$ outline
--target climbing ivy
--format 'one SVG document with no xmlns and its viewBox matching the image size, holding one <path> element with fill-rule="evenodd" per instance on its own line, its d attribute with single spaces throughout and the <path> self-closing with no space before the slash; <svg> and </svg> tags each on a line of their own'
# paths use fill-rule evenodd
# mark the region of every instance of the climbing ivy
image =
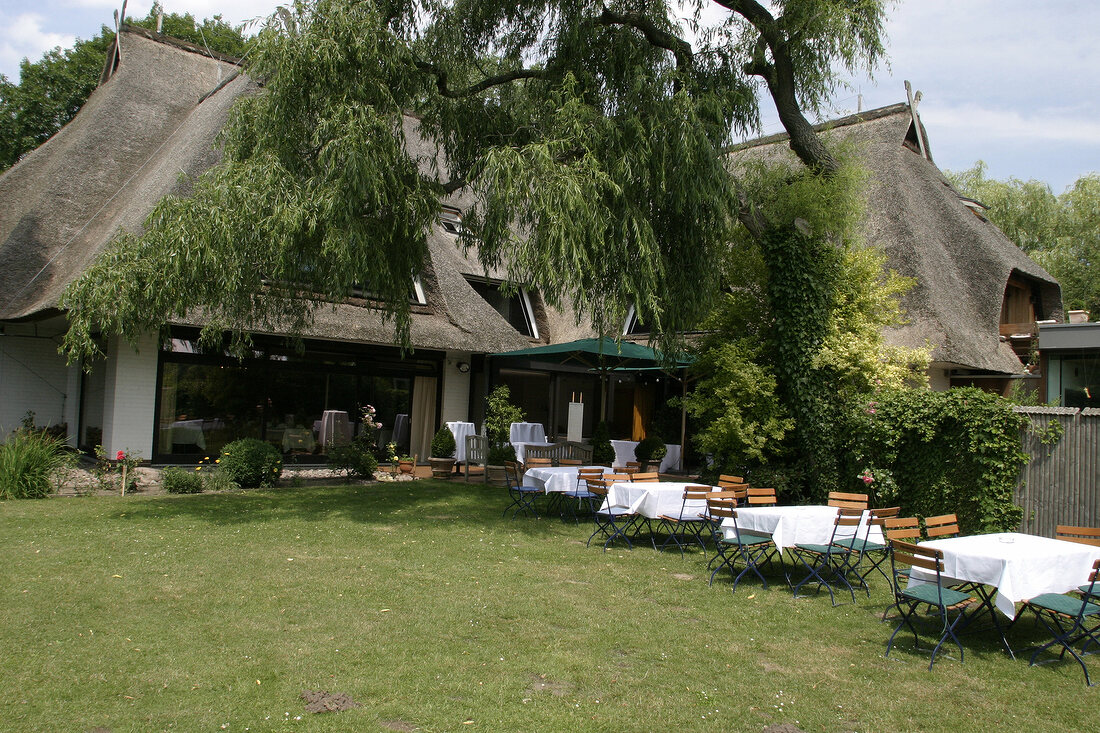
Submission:
<svg viewBox="0 0 1100 733">
<path fill-rule="evenodd" d="M 1021 448 L 1020 432 L 1028 420 L 1013 411 L 1011 402 L 974 388 L 961 388 L 940 392 L 921 390 L 888 390 L 849 410 L 846 434 L 850 437 L 844 465 L 854 487 L 862 469 L 869 466 L 890 471 L 897 486 L 885 492 L 871 484 L 878 505 L 901 505 L 903 514 L 930 516 L 952 512 L 957 514 L 962 532 L 1008 531 L 1018 528 L 1023 510 L 1013 503 L 1014 491 L 1021 466 L 1029 459 Z"/>
</svg>

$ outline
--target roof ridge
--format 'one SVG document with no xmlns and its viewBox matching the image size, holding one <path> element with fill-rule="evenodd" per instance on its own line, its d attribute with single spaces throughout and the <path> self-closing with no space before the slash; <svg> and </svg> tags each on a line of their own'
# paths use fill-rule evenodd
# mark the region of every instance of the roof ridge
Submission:
<svg viewBox="0 0 1100 733">
<path fill-rule="evenodd" d="M 907 103 L 901 102 L 883 107 L 856 113 L 835 119 L 817 123 L 811 127 L 816 132 L 821 132 L 838 128 L 862 123 L 898 114 L 909 112 L 909 107 Z M 725 152 L 733 152 L 776 143 L 789 139 L 789 133 L 782 132 L 734 144 L 727 148 Z"/>
<path fill-rule="evenodd" d="M 179 49 L 238 66 L 242 65 L 243 59 L 206 48 L 187 41 L 155 32 L 143 27 L 129 24 L 122 24 L 120 31 L 134 34 L 155 42 L 175 47 Z"/>
</svg>

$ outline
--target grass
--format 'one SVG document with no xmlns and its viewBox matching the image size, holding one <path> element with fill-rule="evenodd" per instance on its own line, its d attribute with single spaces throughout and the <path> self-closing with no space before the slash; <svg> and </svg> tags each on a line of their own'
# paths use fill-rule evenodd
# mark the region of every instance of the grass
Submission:
<svg viewBox="0 0 1100 733">
<path fill-rule="evenodd" d="M 967 636 L 964 665 L 952 653 L 927 671 L 927 657 L 904 645 L 885 660 L 882 652 L 891 627 L 878 621 L 887 599 L 881 578 L 872 597 L 833 609 L 826 596 L 796 600 L 780 585 L 767 590 L 748 580 L 732 596 L 727 581 L 707 587 L 701 555 L 585 548 L 588 528 L 555 520 L 501 519 L 502 490 L 474 484 L 423 481 L 388 485 L 316 487 L 214 495 L 98 497 L 0 503 L 0 531 L 6 553 L 0 584 L 0 730 L 343 731 L 347 730 L 544 731 L 760 730 L 784 722 L 806 731 L 1042 730 L 1093 731 L 1100 729 L 1099 690 L 1086 690 L 1080 669 L 1073 662 L 1035 668 L 1006 656 L 990 636 Z M 308 715 L 299 694 L 319 689 L 350 694 L 362 707 L 338 713 Z M 1014 640 L 1030 635 L 1031 621 L 1012 631 Z"/>
</svg>

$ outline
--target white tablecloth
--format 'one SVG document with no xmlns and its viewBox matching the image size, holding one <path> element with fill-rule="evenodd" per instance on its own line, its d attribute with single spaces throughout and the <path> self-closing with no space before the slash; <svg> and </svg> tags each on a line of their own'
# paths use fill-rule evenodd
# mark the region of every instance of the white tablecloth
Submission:
<svg viewBox="0 0 1100 733">
<path fill-rule="evenodd" d="M 944 582 L 978 582 L 997 588 L 994 606 L 1009 618 L 1015 617 L 1015 603 L 1046 592 L 1063 593 L 1087 582 L 1094 562 L 1100 555 L 1099 547 L 1019 533 L 997 533 L 932 540 L 919 544 L 941 550 L 944 554 Z M 910 584 L 934 579 L 934 574 L 919 568 L 913 568 Z"/>
<path fill-rule="evenodd" d="M 510 425 L 510 442 L 514 444 L 519 443 L 533 443 L 540 444 L 546 442 L 546 433 L 543 425 L 538 423 L 517 422 Z"/>
<path fill-rule="evenodd" d="M 615 452 L 614 466 L 623 467 L 629 462 L 637 460 L 635 450 L 639 441 L 611 440 L 611 444 Z M 666 444 L 666 453 L 660 464 L 658 471 L 663 473 L 680 466 L 681 447 L 677 444 Z"/>
<path fill-rule="evenodd" d="M 799 506 L 753 507 L 737 509 L 737 527 L 742 531 L 771 536 L 776 547 L 782 550 L 798 544 L 827 544 L 831 541 L 838 512 L 836 507 L 817 505 Z M 863 536 L 869 515 L 864 511 L 862 524 L 858 527 L 839 527 L 837 537 L 851 536 L 858 531 L 858 536 Z M 875 525 L 871 528 L 870 541 L 884 543 L 881 529 Z M 733 536 L 732 521 L 728 519 L 723 521 L 727 537 Z"/>
<path fill-rule="evenodd" d="M 678 516 L 683 505 L 683 492 L 686 487 L 700 485 L 681 482 L 625 482 L 612 484 L 602 508 L 616 507 L 628 509 L 645 517 L 655 519 L 663 515 Z M 706 504 L 704 500 L 689 501 L 684 510 L 689 513 L 691 509 L 696 509 L 702 515 L 706 510 Z"/>
<path fill-rule="evenodd" d="M 577 488 L 577 479 L 580 468 L 598 468 L 602 471 L 607 471 L 606 467 L 596 466 L 570 466 L 548 467 L 533 467 L 524 474 L 523 485 L 534 486 L 543 489 L 545 493 L 572 491 Z"/>
<path fill-rule="evenodd" d="M 532 441 L 532 442 L 512 442 L 516 455 L 516 460 L 521 463 L 525 462 L 526 458 L 525 454 L 527 445 L 528 446 L 548 447 L 554 445 L 553 443 Z"/>
<path fill-rule="evenodd" d="M 170 442 L 174 444 L 187 445 L 193 445 L 203 450 L 207 449 L 203 429 L 203 420 L 198 419 L 196 420 L 190 420 L 178 421 L 171 423 L 170 434 Z M 171 446 L 168 446 L 168 451 L 171 451 Z"/>
<path fill-rule="evenodd" d="M 474 423 L 455 421 L 445 423 L 454 436 L 456 445 L 455 456 L 456 462 L 465 462 L 466 458 L 466 436 L 476 434 Z"/>
</svg>

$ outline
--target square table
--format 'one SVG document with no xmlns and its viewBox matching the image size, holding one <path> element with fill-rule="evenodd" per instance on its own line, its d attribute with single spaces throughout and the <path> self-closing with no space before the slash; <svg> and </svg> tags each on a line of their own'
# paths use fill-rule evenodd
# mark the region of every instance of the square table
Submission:
<svg viewBox="0 0 1100 733">
<path fill-rule="evenodd" d="M 546 494 L 554 492 L 562 493 L 572 491 L 578 488 L 577 483 L 580 468 L 597 468 L 603 471 L 609 470 L 603 466 L 571 466 L 554 467 L 548 466 L 539 466 L 528 469 L 522 478 L 525 485 L 542 488 Z"/>
<path fill-rule="evenodd" d="M 658 519 L 661 515 L 678 516 L 683 505 L 683 494 L 687 486 L 698 486 L 702 484 L 683 482 L 621 482 L 612 484 L 602 508 L 617 507 L 627 509 L 647 519 Z M 686 513 L 696 507 L 701 515 L 706 513 L 706 504 L 704 500 L 689 501 L 685 508 Z"/>
<path fill-rule="evenodd" d="M 782 506 L 737 508 L 737 526 L 740 531 L 771 536 L 774 544 L 780 551 L 798 544 L 828 544 L 832 539 L 838 511 L 837 507 L 818 505 L 803 505 L 799 506 Z M 866 530 L 866 523 L 869 519 L 869 512 L 864 512 L 861 523 L 858 527 L 839 527 L 837 533 L 840 538 L 862 535 Z M 869 541 L 884 544 L 881 527 L 871 526 Z M 723 524 L 727 538 L 731 538 L 733 534 L 733 520 L 724 520 Z"/>
<path fill-rule="evenodd" d="M 1020 533 L 995 533 L 922 541 L 921 546 L 942 550 L 944 567 L 942 579 L 945 585 L 967 582 L 984 584 L 996 589 L 993 606 L 1008 618 L 1016 618 L 1016 603 L 1047 592 L 1062 593 L 1072 590 L 1087 581 L 1094 562 L 1100 557 L 1100 547 Z M 909 585 L 934 581 L 934 574 L 919 568 L 913 568 Z"/>
</svg>

